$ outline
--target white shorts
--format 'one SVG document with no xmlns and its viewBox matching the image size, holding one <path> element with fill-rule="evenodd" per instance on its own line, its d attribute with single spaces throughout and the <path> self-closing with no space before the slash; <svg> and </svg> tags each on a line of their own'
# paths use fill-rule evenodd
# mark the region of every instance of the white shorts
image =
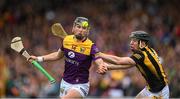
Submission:
<svg viewBox="0 0 180 99">
<path fill-rule="evenodd" d="M 148 90 L 147 86 L 137 95 L 140 95 L 142 97 L 161 97 L 163 99 L 169 99 L 169 88 L 167 84 L 160 92 L 154 93 L 153 93 Z"/>
<path fill-rule="evenodd" d="M 88 83 L 80 84 L 71 84 L 67 82 L 62 79 L 60 85 L 60 95 L 59 96 L 61 97 L 67 94 L 68 90 L 70 89 L 74 89 L 78 91 L 81 95 L 82 97 L 86 97 L 88 95 L 89 89 L 89 85 L 90 87 L 89 81 Z"/>
</svg>

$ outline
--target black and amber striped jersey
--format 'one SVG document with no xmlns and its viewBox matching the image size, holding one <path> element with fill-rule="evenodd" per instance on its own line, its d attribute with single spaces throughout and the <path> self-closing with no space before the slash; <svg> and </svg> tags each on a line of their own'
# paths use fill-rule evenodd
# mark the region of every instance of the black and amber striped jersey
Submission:
<svg viewBox="0 0 180 99">
<path fill-rule="evenodd" d="M 163 68 L 161 63 L 160 62 L 157 54 L 155 50 L 154 49 L 147 46 L 147 47 L 144 48 L 139 51 L 134 51 L 134 52 L 131 57 L 136 63 L 136 66 L 143 76 L 147 82 L 149 90 L 152 92 L 158 92 L 164 88 L 167 84 L 168 80 L 167 81 L 166 75 Z"/>
</svg>

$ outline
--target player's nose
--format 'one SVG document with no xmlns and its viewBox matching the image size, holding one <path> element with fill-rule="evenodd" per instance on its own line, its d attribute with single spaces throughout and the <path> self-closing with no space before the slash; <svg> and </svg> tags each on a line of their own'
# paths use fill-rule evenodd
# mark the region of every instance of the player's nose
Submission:
<svg viewBox="0 0 180 99">
<path fill-rule="evenodd" d="M 83 34 L 83 30 L 79 30 L 78 34 Z"/>
</svg>

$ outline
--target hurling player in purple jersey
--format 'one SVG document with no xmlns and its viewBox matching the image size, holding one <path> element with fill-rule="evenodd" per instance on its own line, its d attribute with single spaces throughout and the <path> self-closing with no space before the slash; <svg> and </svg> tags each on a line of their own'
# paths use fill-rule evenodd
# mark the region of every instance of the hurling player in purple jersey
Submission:
<svg viewBox="0 0 180 99">
<path fill-rule="evenodd" d="M 69 35 L 64 38 L 62 46 L 58 51 L 51 53 L 47 55 L 39 56 L 31 56 L 31 58 L 36 60 L 40 62 L 45 61 L 53 60 L 57 60 L 63 58 L 64 56 L 65 64 L 65 68 L 62 80 L 61 79 L 60 90 L 60 97 L 63 98 L 82 98 L 88 95 L 89 89 L 89 69 L 91 65 L 91 62 L 94 61 L 98 66 L 98 73 L 103 74 L 107 71 L 107 67 L 106 64 L 104 64 L 103 60 L 98 56 L 100 52 L 99 51 L 95 44 L 89 39 L 88 40 L 88 36 L 90 28 L 88 19 L 84 17 L 77 17 L 74 22 L 72 30 L 73 35 Z"/>
</svg>

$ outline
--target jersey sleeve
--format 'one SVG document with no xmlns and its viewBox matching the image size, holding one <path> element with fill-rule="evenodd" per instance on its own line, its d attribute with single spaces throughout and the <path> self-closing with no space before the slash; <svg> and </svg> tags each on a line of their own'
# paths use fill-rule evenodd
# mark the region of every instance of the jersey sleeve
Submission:
<svg viewBox="0 0 180 99">
<path fill-rule="evenodd" d="M 129 57 L 131 58 L 137 63 L 135 64 L 140 64 L 138 63 L 143 62 L 144 58 L 144 57 L 143 53 L 137 52 L 135 53 L 134 53 Z"/>
<path fill-rule="evenodd" d="M 95 53 L 96 54 L 100 52 L 96 45 L 94 43 L 91 48 L 91 55 L 94 61 L 95 60 L 101 58 L 99 57 L 95 57 Z"/>
</svg>

